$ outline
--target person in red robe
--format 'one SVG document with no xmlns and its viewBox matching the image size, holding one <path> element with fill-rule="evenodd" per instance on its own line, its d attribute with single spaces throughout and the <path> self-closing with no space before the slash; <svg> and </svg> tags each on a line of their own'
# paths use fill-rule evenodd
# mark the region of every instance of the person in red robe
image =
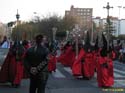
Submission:
<svg viewBox="0 0 125 93">
<path fill-rule="evenodd" d="M 56 69 L 56 64 L 57 60 L 55 55 L 52 53 L 51 52 L 48 56 L 49 59 L 48 64 L 48 71 L 51 73 L 53 70 L 55 73 Z"/>
<path fill-rule="evenodd" d="M 19 41 L 15 41 L 14 45 L 13 45 L 11 49 L 10 47 L 9 53 L 8 53 L 6 58 L 2 66 L 0 73 L 0 82 L 3 83 L 10 82 L 14 88 L 15 86 L 16 88 L 20 86 L 22 78 L 23 78 L 23 65 L 22 61 L 24 56 L 24 49 L 22 45 L 21 45 Z"/>
<path fill-rule="evenodd" d="M 83 60 L 84 58 L 83 65 L 83 74 L 84 78 L 88 80 L 92 78 L 94 75 L 95 64 L 93 63 L 95 63 L 93 59 L 94 59 L 93 48 L 93 47 L 90 43 L 89 33 L 87 31 L 87 36 L 86 41 L 84 46 L 85 54 Z"/>
<path fill-rule="evenodd" d="M 108 55 L 110 54 L 104 53 L 104 52 L 103 48 L 101 51 L 101 55 L 98 59 L 97 68 L 97 76 L 98 86 L 101 87 L 111 87 L 114 83 L 113 68 L 113 64 L 112 60 Z"/>
<path fill-rule="evenodd" d="M 89 50 L 85 52 L 84 60 L 83 67 L 84 78 L 86 79 L 90 79 L 94 76 L 95 64 L 93 63 L 95 63 L 93 59 L 94 59 L 94 56 L 91 50 L 92 49 L 87 49 Z"/>
<path fill-rule="evenodd" d="M 27 40 L 23 40 L 22 44 L 24 49 L 24 56 L 25 58 L 25 54 L 30 47 L 31 47 L 28 41 Z M 29 74 L 24 67 L 23 74 L 24 72 L 23 78 L 27 79 L 28 77 L 29 79 Z"/>
<path fill-rule="evenodd" d="M 105 35 L 102 35 L 103 39 L 103 46 L 100 52 L 100 55 L 98 59 L 97 66 L 97 78 L 98 86 L 101 87 L 111 87 L 114 83 L 113 67 L 112 56 L 112 51 L 109 50 L 111 50 L 110 47 L 108 51 L 107 48 L 107 42 L 104 36 Z"/>
<path fill-rule="evenodd" d="M 73 48 L 71 42 L 68 41 L 66 45 L 64 47 L 63 53 L 58 57 L 58 61 L 60 61 L 64 66 L 68 66 L 72 68 L 72 65 L 74 61 L 75 57 L 75 51 L 73 51 Z"/>
<path fill-rule="evenodd" d="M 72 46 L 69 46 L 65 52 L 64 57 L 61 62 L 63 62 L 61 63 L 65 66 L 68 66 L 72 68 L 72 65 L 74 61 L 75 57 L 75 50 L 74 52 Z"/>
<path fill-rule="evenodd" d="M 63 43 L 61 43 L 59 48 L 60 50 L 60 54 L 57 58 L 57 62 L 61 62 L 62 59 L 64 54 L 64 47 Z"/>
<path fill-rule="evenodd" d="M 67 64 L 64 60 L 66 52 L 69 46 L 70 48 L 71 44 L 68 40 L 68 42 L 66 42 L 66 44 L 61 46 L 60 51 L 61 49 L 61 53 L 59 57 L 57 57 L 57 61 L 64 65 L 65 66 L 67 66 Z"/>
<path fill-rule="evenodd" d="M 49 49 L 48 62 L 48 70 L 50 73 L 54 71 L 55 73 L 56 69 L 56 66 L 57 58 L 56 58 L 58 47 L 59 49 L 58 44 L 56 41 L 52 41 L 51 43 L 50 41 Z"/>
<path fill-rule="evenodd" d="M 73 76 L 75 76 L 77 79 L 80 75 L 80 77 L 83 76 L 82 67 L 82 58 L 84 58 L 85 52 L 83 48 L 81 48 L 78 55 L 78 58 L 74 60 L 74 62 L 72 66 L 72 70 Z"/>
<path fill-rule="evenodd" d="M 95 71 L 96 73 L 97 69 L 97 64 L 98 58 L 100 54 L 100 50 L 101 50 L 98 45 L 98 36 L 97 36 L 94 48 L 93 54 L 93 58 Z"/>
<path fill-rule="evenodd" d="M 92 51 L 92 46 L 90 45 L 89 34 L 88 32 L 87 35 L 86 41 L 84 47 L 81 48 L 77 59 L 75 61 L 73 65 L 73 70 L 72 68 L 73 75 L 82 76 L 83 79 L 87 79 L 87 80 L 91 79 L 94 75 L 94 65 L 93 56 L 94 58 Z"/>
</svg>

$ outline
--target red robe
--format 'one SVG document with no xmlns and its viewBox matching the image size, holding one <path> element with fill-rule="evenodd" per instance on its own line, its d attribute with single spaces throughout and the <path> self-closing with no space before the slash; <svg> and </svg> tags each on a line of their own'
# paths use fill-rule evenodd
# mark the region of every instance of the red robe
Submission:
<svg viewBox="0 0 125 93">
<path fill-rule="evenodd" d="M 76 58 L 75 60 L 72 67 L 72 72 L 74 76 L 82 76 L 83 75 L 82 70 L 82 65 L 81 61 L 82 57 L 84 57 L 85 52 L 83 48 L 82 48 L 79 53 L 77 60 Z"/>
<path fill-rule="evenodd" d="M 95 67 L 95 63 L 93 59 L 94 59 L 93 53 L 91 52 L 89 53 L 85 53 L 84 60 L 84 62 L 82 66 L 83 66 L 83 72 L 84 76 L 88 78 L 92 78 L 94 75 Z"/>
<path fill-rule="evenodd" d="M 57 57 L 57 62 L 62 62 L 60 61 L 64 58 L 65 52 L 64 48 L 61 46 L 60 50 L 61 52 L 60 56 Z"/>
<path fill-rule="evenodd" d="M 112 59 L 115 59 L 116 58 L 116 54 L 113 50 L 112 52 Z"/>
<path fill-rule="evenodd" d="M 9 58 L 10 54 L 11 53 L 8 53 L 5 59 L 3 64 L 2 65 L 0 72 L 0 81 L 1 83 L 5 83 L 6 81 L 10 81 L 9 78 L 9 73 L 8 75 L 9 70 L 9 66 L 8 68 L 9 64 L 10 56 Z"/>
<path fill-rule="evenodd" d="M 23 69 L 24 69 L 22 61 L 20 61 L 16 62 L 15 57 L 9 50 L 8 56 L 7 54 L 7 57 L 6 57 L 1 69 L 0 74 L 0 82 L 2 83 L 11 82 L 13 84 L 20 84 L 23 77 Z"/>
<path fill-rule="evenodd" d="M 56 69 L 56 63 L 57 59 L 56 61 L 56 56 L 55 56 L 51 54 L 49 54 L 49 58 L 48 67 L 49 72 L 55 71 Z"/>
<path fill-rule="evenodd" d="M 23 68 L 23 78 L 25 79 L 29 78 L 29 74 L 23 66 L 24 70 Z M 26 44 L 28 45 L 24 45 L 24 49 L 25 49 L 23 57 L 24 59 L 25 55 L 25 54 L 30 47 L 31 47 L 30 44 Z"/>
<path fill-rule="evenodd" d="M 97 65 L 98 57 L 100 56 L 99 52 L 100 54 L 100 50 L 95 51 L 93 52 L 93 56 L 94 66 L 95 70 L 97 70 Z"/>
<path fill-rule="evenodd" d="M 97 76 L 98 86 L 101 87 L 105 87 L 103 86 L 108 87 L 109 87 L 113 85 L 114 83 L 113 69 L 113 64 L 112 59 L 110 59 L 106 57 L 100 57 L 98 58 L 97 69 Z M 104 67 L 103 64 L 106 63 L 107 63 L 108 67 Z"/>
<path fill-rule="evenodd" d="M 60 59 L 62 60 L 60 60 L 63 65 L 66 66 L 72 67 L 73 63 L 75 59 L 75 53 L 72 49 L 72 46 L 71 46 L 67 47 L 67 48 L 63 54 L 62 54 Z"/>
</svg>

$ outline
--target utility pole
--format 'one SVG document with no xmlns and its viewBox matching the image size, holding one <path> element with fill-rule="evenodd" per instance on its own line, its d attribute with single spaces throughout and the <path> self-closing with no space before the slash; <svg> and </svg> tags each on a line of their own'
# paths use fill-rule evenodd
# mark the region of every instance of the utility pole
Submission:
<svg viewBox="0 0 125 93">
<path fill-rule="evenodd" d="M 17 22 L 17 26 L 16 26 L 18 30 L 18 25 L 20 16 L 18 12 L 18 8 L 17 10 L 16 19 L 17 19 L 16 22 Z M 19 40 L 19 32 L 17 30 L 16 34 L 17 32 L 16 36 L 17 34 L 16 39 Z"/>
<path fill-rule="evenodd" d="M 109 50 L 109 42 L 110 34 L 110 30 L 109 26 L 110 28 L 110 24 L 109 11 L 110 9 L 114 7 L 112 7 L 108 4 L 110 3 L 108 2 L 107 1 L 107 6 L 102 8 L 106 8 L 107 10 L 107 22 L 108 26 L 107 30 L 108 28 L 107 35 L 107 50 Z"/>
</svg>

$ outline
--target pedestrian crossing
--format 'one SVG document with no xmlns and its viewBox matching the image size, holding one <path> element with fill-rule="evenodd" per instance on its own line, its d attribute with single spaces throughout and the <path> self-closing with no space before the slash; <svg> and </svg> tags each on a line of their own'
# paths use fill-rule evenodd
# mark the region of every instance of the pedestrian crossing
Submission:
<svg viewBox="0 0 125 93">
<path fill-rule="evenodd" d="M 65 72 L 66 71 L 71 75 L 72 75 L 72 71 L 70 67 L 64 67 Z"/>
<path fill-rule="evenodd" d="M 122 71 L 114 68 L 114 77 L 117 79 L 124 79 L 125 81 L 125 71 Z"/>
<path fill-rule="evenodd" d="M 73 79 L 74 76 L 72 75 L 72 71 L 70 67 L 65 67 L 58 63 L 57 66 L 56 72 L 54 72 L 51 74 L 53 78 L 58 79 L 69 79 L 69 77 L 66 73 L 65 75 L 65 72 L 69 74 L 71 76 L 70 79 Z M 114 78 L 115 84 L 114 82 L 114 87 L 125 87 L 125 71 L 118 69 L 114 67 Z M 91 80 L 96 82 L 94 83 L 98 83 L 97 82 L 96 80 L 97 76 L 95 72 L 94 78 Z M 118 63 L 114 63 L 114 64 L 116 67 Z M 121 66 L 122 66 L 122 64 L 118 64 Z"/>
<path fill-rule="evenodd" d="M 61 73 L 57 68 L 56 70 L 53 74 L 52 72 L 53 77 L 58 78 L 66 78 L 65 74 L 64 76 L 63 73 Z"/>
</svg>

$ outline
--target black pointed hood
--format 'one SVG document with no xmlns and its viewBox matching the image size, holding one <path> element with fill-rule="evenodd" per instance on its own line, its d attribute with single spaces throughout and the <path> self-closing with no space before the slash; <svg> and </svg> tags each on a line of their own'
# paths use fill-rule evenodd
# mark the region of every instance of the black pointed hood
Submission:
<svg viewBox="0 0 125 93">
<path fill-rule="evenodd" d="M 87 36 L 85 41 L 85 45 L 91 46 L 90 45 L 90 41 L 89 32 L 87 30 Z"/>
<path fill-rule="evenodd" d="M 90 43 L 90 41 L 89 32 L 87 30 L 87 36 L 85 42 L 84 49 L 87 53 L 88 51 L 89 48 L 92 52 L 92 47 Z"/>
<path fill-rule="evenodd" d="M 97 50 L 99 49 L 98 42 L 98 34 L 96 40 L 95 44 L 94 49 Z"/>
<path fill-rule="evenodd" d="M 102 48 L 100 52 L 100 55 L 103 57 L 107 56 L 107 41 L 104 35 L 105 34 L 102 34 L 102 38 L 103 44 Z"/>
<path fill-rule="evenodd" d="M 105 34 L 102 34 L 103 46 L 103 48 L 107 49 L 107 41 L 104 35 Z"/>
</svg>

